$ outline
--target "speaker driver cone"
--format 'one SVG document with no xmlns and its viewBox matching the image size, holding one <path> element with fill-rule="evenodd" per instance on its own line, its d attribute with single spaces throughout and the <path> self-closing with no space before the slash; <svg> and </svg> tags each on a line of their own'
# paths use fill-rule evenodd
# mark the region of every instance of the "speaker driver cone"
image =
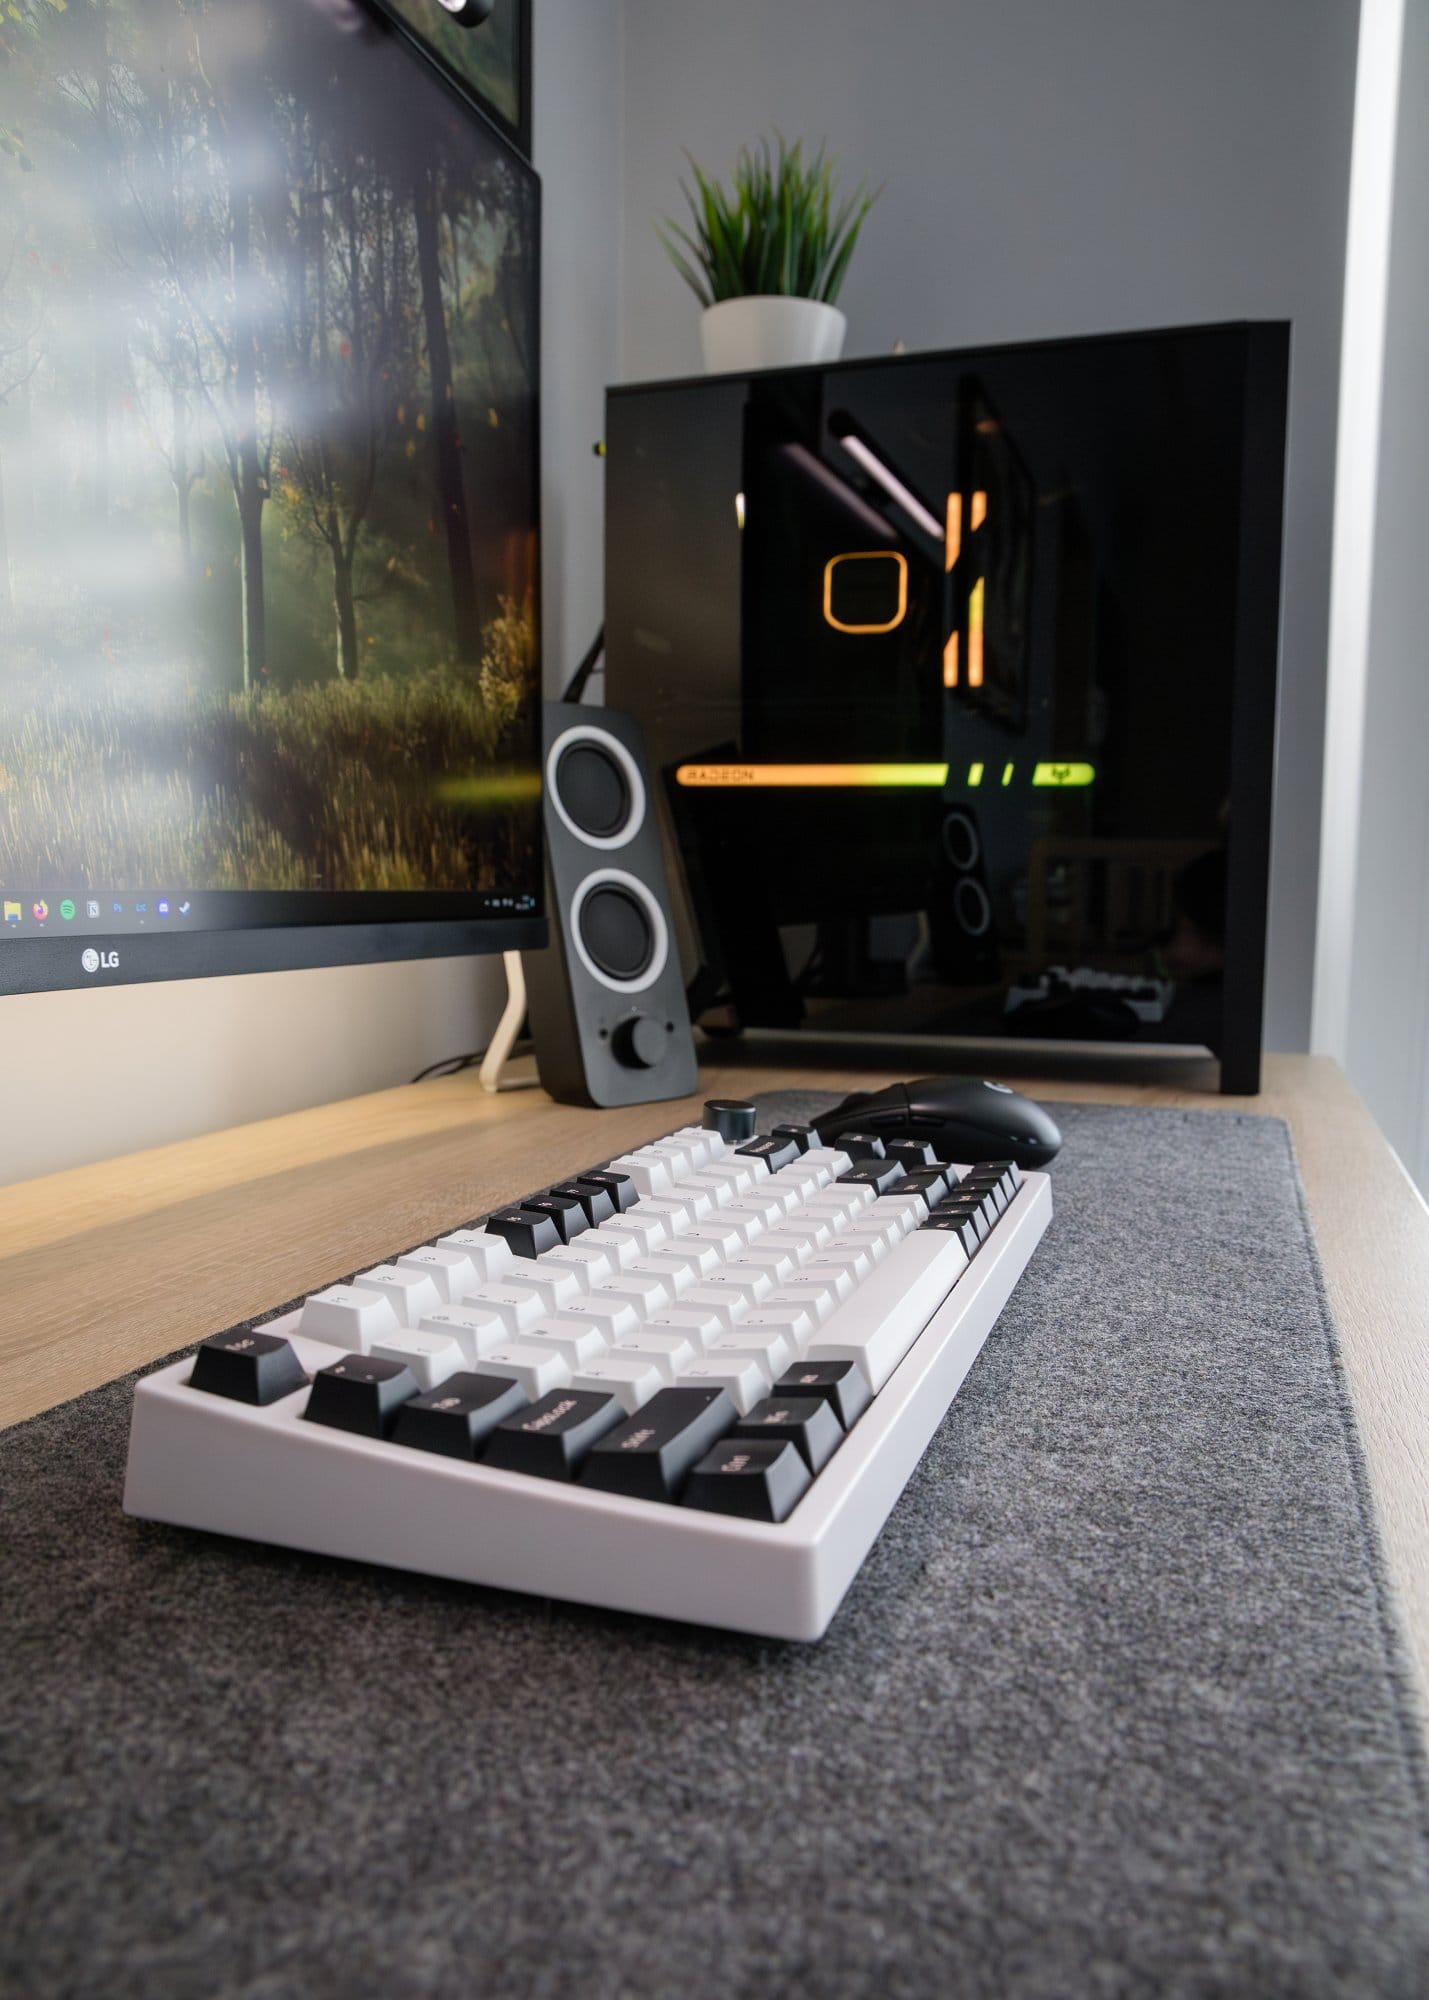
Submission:
<svg viewBox="0 0 1429 2000">
<path fill-rule="evenodd" d="M 577 918 L 582 942 L 598 969 L 612 979 L 626 982 L 637 978 L 648 969 L 654 948 L 654 932 L 643 907 L 629 891 L 617 884 L 605 884 L 592 891 L 582 904 Z"/>
<path fill-rule="evenodd" d="M 619 765 L 600 744 L 590 740 L 569 744 L 558 761 L 554 779 L 569 816 L 583 833 L 607 840 L 622 830 L 630 814 L 631 789 Z"/>
</svg>

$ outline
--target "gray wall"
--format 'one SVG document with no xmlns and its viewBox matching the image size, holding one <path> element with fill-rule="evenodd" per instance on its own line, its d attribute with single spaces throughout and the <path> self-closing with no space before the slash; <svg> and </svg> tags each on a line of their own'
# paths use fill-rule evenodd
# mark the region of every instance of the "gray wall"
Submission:
<svg viewBox="0 0 1429 2000">
<path fill-rule="evenodd" d="M 484 1044 L 500 1011 L 503 991 L 499 961 L 451 960 L 21 997 L 2 1000 L 6 1097 L 0 1123 L 0 1184 L 402 1082 L 431 1061 Z M 559 686 L 599 620 L 601 603 L 600 468 L 589 447 L 601 430 L 603 385 L 617 373 L 619 314 L 616 216 L 619 208 L 620 0 L 536 0 L 534 152 L 546 194 L 543 346 L 544 614 L 548 686 Z"/>
<path fill-rule="evenodd" d="M 1267 1030 L 1271 1047 L 1307 1046 L 1311 987 L 1338 352 L 1357 23 L 1355 0 L 1217 0 L 1173 6 L 1162 0 L 890 0 L 878 7 L 861 0 L 625 0 L 624 376 L 632 380 L 698 369 L 697 306 L 667 264 L 651 226 L 660 213 L 678 211 L 682 145 L 706 166 L 726 170 L 739 144 L 769 128 L 829 141 L 852 176 L 887 183 L 844 290 L 852 354 L 959 344 L 1242 317 L 1294 320 L 1292 411 Z"/>
<path fill-rule="evenodd" d="M 1351 965 L 1345 1067 L 1422 1189 L 1429 1189 L 1429 765 L 1429 576 L 1425 524 L 1429 517 L 1429 236 L 1425 227 L 1425 195 L 1429 185 L 1429 6 L 1412 1 L 1405 7 L 1387 292 L 1378 479 L 1364 710 L 1364 734 L 1356 884 L 1349 951 Z"/>
</svg>

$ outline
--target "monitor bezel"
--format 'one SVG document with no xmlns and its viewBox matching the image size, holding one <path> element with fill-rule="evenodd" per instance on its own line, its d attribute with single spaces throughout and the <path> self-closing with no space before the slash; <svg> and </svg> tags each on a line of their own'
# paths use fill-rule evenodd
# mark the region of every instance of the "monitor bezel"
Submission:
<svg viewBox="0 0 1429 2000">
<path fill-rule="evenodd" d="M 104 934 L 100 931 L 0 940 L 0 996 L 185 980 L 539 950 L 548 946 L 544 818 L 537 814 L 533 892 L 538 902 L 531 914 L 483 918 L 378 918 L 362 923 L 318 921 L 173 933 Z M 528 184 L 533 206 L 533 353 L 537 358 L 532 392 L 531 459 L 537 506 L 534 589 L 538 608 L 542 602 L 543 540 L 540 528 L 542 402 L 539 359 L 542 349 L 544 194 L 541 178 L 528 155 L 498 117 L 376 0 L 365 0 L 368 12 L 435 88 L 449 93 Z M 542 690 L 539 665 L 533 704 L 537 721 L 537 768 Z M 92 972 L 83 961 L 88 950 L 101 960 Z M 538 611 L 538 662 L 542 628 Z"/>
</svg>

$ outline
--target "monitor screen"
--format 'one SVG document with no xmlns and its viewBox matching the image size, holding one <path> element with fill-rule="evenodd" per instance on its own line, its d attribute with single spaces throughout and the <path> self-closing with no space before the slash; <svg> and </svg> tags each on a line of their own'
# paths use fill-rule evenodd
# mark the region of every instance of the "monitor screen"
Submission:
<svg viewBox="0 0 1429 2000">
<path fill-rule="evenodd" d="M 108 0 L 106 5 L 21 5 L 0 20 L 0 991 L 541 943 L 537 505 L 538 185 L 529 167 L 382 12 L 347 0 Z"/>
<path fill-rule="evenodd" d="M 1229 326 L 895 358 L 617 390 L 608 403 L 608 699 L 638 714 L 663 771 L 699 941 L 698 1014 L 708 1028 L 816 1028 L 853 1034 L 1137 1041 L 1222 1048 L 1229 990 L 1258 1043 L 1288 329 Z"/>
</svg>

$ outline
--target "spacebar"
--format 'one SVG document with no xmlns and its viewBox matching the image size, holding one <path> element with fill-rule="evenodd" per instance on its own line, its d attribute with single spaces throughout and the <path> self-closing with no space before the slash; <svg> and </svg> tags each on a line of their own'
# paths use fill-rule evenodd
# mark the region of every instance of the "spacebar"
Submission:
<svg viewBox="0 0 1429 2000">
<path fill-rule="evenodd" d="M 967 1256 L 956 1236 L 940 1229 L 914 1230 L 895 1245 L 858 1288 L 824 1321 L 805 1353 L 809 1361 L 854 1361 L 877 1394 L 967 1265 Z"/>
</svg>

